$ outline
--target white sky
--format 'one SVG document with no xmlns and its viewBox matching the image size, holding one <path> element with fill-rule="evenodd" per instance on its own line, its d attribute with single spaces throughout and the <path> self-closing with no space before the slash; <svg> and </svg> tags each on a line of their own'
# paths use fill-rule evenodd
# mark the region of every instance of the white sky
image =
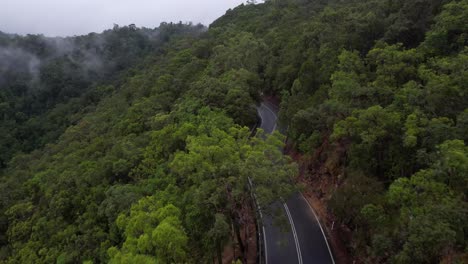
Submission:
<svg viewBox="0 0 468 264">
<path fill-rule="evenodd" d="M 105 29 L 112 28 L 114 23 L 122 26 L 134 23 L 138 26 L 155 27 L 162 22 L 186 22 L 201 23 L 208 25 L 226 12 L 228 8 L 233 8 L 246 1 L 242 0 L 0 0 L 0 31 L 9 33 L 28 34 L 43 34 L 47 36 L 65 36 L 86 34 L 90 32 L 100 32 Z"/>
</svg>

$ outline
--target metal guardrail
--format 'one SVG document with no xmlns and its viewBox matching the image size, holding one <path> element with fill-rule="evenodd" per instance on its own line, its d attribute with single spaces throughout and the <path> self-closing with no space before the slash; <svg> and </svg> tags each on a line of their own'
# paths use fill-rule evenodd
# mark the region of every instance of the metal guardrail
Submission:
<svg viewBox="0 0 468 264">
<path fill-rule="evenodd" d="M 253 205 L 258 210 L 255 210 L 255 222 L 257 233 L 256 231 L 257 251 L 257 263 L 262 264 L 266 263 L 265 262 L 265 253 L 264 248 L 265 242 L 263 241 L 264 237 L 263 230 L 263 216 L 261 212 L 261 208 L 258 203 L 257 200 L 255 193 L 253 191 L 253 184 L 251 179 L 250 177 L 248 178 L 249 182 L 249 187 L 252 200 L 253 201 Z"/>
<path fill-rule="evenodd" d="M 261 264 L 265 264 L 265 244 L 263 230 L 264 230 L 263 225 L 263 216 L 261 212 L 261 208 L 258 203 L 256 194 L 254 192 L 254 187 L 251 177 L 247 177 L 249 182 L 248 185 L 253 203 L 251 206 L 256 209 L 255 212 L 255 224 L 257 232 L 256 231 L 257 251 L 257 263 Z M 251 130 L 251 137 L 255 136 L 260 123 L 258 121 Z"/>
</svg>

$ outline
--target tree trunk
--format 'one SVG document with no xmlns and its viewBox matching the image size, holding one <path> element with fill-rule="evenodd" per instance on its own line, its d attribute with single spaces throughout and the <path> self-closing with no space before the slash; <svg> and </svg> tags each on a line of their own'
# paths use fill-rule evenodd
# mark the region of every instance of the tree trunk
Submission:
<svg viewBox="0 0 468 264">
<path fill-rule="evenodd" d="M 233 216 L 232 218 L 235 231 L 238 243 L 239 243 L 239 247 L 243 257 L 244 262 L 245 264 L 245 247 L 242 241 L 242 239 L 240 231 L 239 223 L 237 221 L 237 217 Z"/>
<path fill-rule="evenodd" d="M 222 264 L 222 254 L 221 243 L 218 242 L 217 245 L 217 254 L 218 264 Z"/>
</svg>

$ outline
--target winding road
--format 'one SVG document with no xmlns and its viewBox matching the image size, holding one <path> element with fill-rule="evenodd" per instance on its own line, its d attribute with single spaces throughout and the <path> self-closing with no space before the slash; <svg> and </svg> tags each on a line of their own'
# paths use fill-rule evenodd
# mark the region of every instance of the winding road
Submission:
<svg viewBox="0 0 468 264">
<path fill-rule="evenodd" d="M 265 264 L 271 264 L 279 263 L 284 264 L 294 264 L 292 263 L 307 264 L 311 263 L 318 264 L 324 264 L 335 263 L 324 232 L 316 215 L 310 205 L 301 193 L 295 193 L 284 202 L 278 202 L 272 205 L 269 211 L 276 211 L 284 215 L 288 222 L 285 226 L 276 224 L 275 214 L 262 214 L 264 248 L 265 254 Z M 256 108 L 262 122 L 260 127 L 267 133 L 271 133 L 277 129 L 277 114 L 278 110 L 276 106 L 268 102 L 264 102 Z"/>
</svg>

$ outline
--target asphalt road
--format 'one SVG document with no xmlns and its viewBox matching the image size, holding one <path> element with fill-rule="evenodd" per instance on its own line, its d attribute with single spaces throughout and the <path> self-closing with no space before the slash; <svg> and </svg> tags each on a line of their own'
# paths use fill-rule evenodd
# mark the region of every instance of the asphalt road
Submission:
<svg viewBox="0 0 468 264">
<path fill-rule="evenodd" d="M 319 222 L 313 210 L 301 193 L 296 193 L 288 198 L 285 203 L 281 202 L 276 203 L 269 208 L 268 212 L 277 212 L 277 214 L 269 213 L 263 213 L 262 221 L 263 221 L 265 248 L 265 263 L 270 264 L 280 263 L 283 264 L 305 263 L 324 264 L 334 263 L 331 251 Z M 262 121 L 260 128 L 261 128 L 267 133 L 271 133 L 277 129 L 277 107 L 267 102 L 263 102 L 257 109 Z M 286 219 L 287 223 L 277 224 L 278 219 Z"/>
</svg>

